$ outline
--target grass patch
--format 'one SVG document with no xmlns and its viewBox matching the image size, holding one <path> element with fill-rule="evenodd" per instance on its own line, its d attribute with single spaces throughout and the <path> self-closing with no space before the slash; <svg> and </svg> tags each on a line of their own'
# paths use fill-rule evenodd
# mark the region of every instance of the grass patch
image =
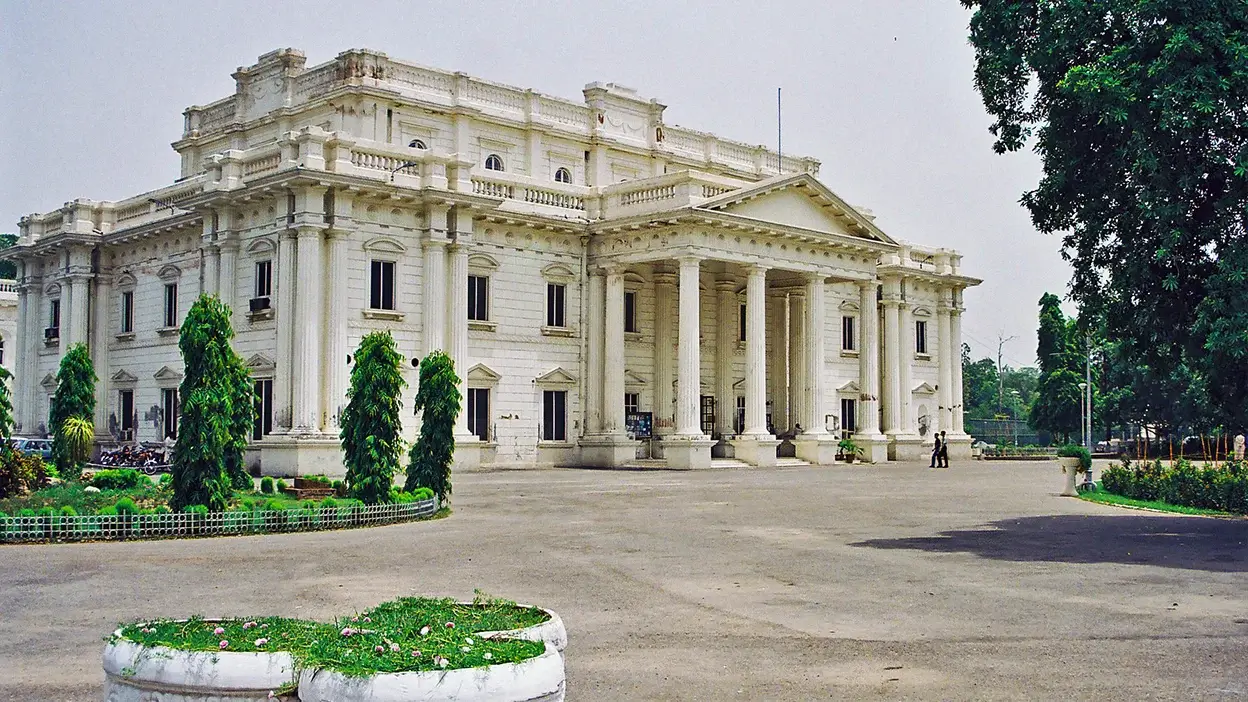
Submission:
<svg viewBox="0 0 1248 702">
<path fill-rule="evenodd" d="M 329 623 L 273 617 L 208 621 L 198 617 L 183 621 L 147 621 L 122 625 L 119 637 L 148 647 L 161 646 L 183 651 L 224 652 L 289 652 L 299 666 L 331 669 L 349 676 L 360 677 L 375 674 L 467 668 L 524 661 L 541 655 L 546 650 L 543 642 L 480 639 L 478 632 L 526 628 L 550 619 L 545 612 L 506 601 L 480 598 L 471 604 L 460 604 L 448 599 L 401 598 Z"/>
<path fill-rule="evenodd" d="M 1095 491 L 1082 492 L 1078 496 L 1082 499 L 1092 502 L 1121 506 L 1143 508 L 1166 512 L 1190 515 L 1209 516 L 1239 516 L 1223 511 L 1178 505 L 1156 500 L 1139 500 L 1108 492 L 1103 489 L 1098 482 Z"/>
</svg>

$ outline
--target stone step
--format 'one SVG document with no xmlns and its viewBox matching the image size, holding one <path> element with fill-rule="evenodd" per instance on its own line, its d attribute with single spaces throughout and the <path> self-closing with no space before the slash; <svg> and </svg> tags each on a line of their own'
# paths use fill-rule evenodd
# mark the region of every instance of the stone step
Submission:
<svg viewBox="0 0 1248 702">
<path fill-rule="evenodd" d="M 785 457 L 786 458 L 777 458 L 776 463 L 776 467 L 805 467 L 810 465 L 809 463 L 801 459 Z"/>
<path fill-rule="evenodd" d="M 724 458 L 722 459 L 711 459 L 711 469 L 733 469 L 750 468 L 751 466 L 745 462 L 737 459 Z"/>
</svg>

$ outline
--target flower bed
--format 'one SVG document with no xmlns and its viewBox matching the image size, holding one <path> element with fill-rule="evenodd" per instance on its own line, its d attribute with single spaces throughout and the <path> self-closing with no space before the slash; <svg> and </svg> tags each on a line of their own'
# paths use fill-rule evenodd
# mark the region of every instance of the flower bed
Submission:
<svg viewBox="0 0 1248 702">
<path fill-rule="evenodd" d="M 1152 462 L 1134 462 L 1124 459 L 1120 465 L 1107 468 L 1101 474 L 1101 488 L 1108 492 L 1143 501 L 1162 501 L 1170 504 L 1242 514 L 1248 514 L 1248 462 L 1229 461 L 1219 466 L 1207 464 L 1201 468 L 1185 460 L 1179 460 L 1166 467 L 1159 459 Z"/>
<path fill-rule="evenodd" d="M 341 506 L 312 503 L 293 509 L 257 509 L 222 512 L 138 513 L 80 515 L 37 513 L 28 509 L 16 516 L 0 516 L 0 542 L 115 540 L 251 534 L 337 529 L 371 526 L 415 520 L 432 516 L 437 510 L 436 500 L 431 498 L 406 503 L 375 505 L 352 504 Z"/>
<path fill-rule="evenodd" d="M 562 656 L 553 642 L 502 637 L 489 632 L 534 630 L 559 618 L 553 612 L 494 599 L 470 603 L 403 597 L 331 623 L 275 618 L 138 622 L 121 627 L 111 638 L 103 656 L 110 694 L 119 693 L 117 700 L 138 699 L 130 691 L 195 689 L 197 695 L 181 698 L 187 700 L 227 698 L 257 699 L 298 690 L 302 700 L 386 700 L 413 699 L 506 700 L 562 700 L 564 683 Z"/>
</svg>

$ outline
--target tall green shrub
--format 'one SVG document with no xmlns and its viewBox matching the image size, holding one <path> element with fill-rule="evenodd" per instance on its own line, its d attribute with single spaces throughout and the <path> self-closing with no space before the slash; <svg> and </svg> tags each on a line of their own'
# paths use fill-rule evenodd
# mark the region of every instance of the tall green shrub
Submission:
<svg viewBox="0 0 1248 702">
<path fill-rule="evenodd" d="M 231 407 L 229 439 L 225 456 L 226 470 L 232 487 L 236 490 L 253 490 L 254 483 L 245 466 L 245 454 L 249 437 L 254 427 L 256 413 L 254 384 L 242 358 L 231 351 L 228 363 L 227 387 L 233 399 Z"/>
<path fill-rule="evenodd" d="M 454 447 L 454 425 L 461 408 L 458 377 L 455 372 L 453 361 L 443 352 L 435 351 L 422 360 L 415 409 L 422 417 L 420 434 L 410 453 L 406 477 L 405 490 L 411 493 L 422 487 L 431 489 L 440 501 L 445 501 L 452 491 L 450 476 Z"/>
<path fill-rule="evenodd" d="M 373 332 L 363 338 L 356 352 L 348 396 L 348 403 L 342 412 L 341 434 L 347 482 L 351 496 L 368 504 L 389 503 L 393 477 L 399 468 L 399 457 L 402 451 L 401 428 L 401 393 L 406 384 L 400 374 L 401 357 L 397 352 L 393 337 L 387 332 Z"/>
<path fill-rule="evenodd" d="M 13 409 L 9 383 L 13 375 L 6 369 L 0 366 L 0 439 L 4 443 L 0 446 L 0 450 L 7 450 L 14 426 Z"/>
<path fill-rule="evenodd" d="M 61 360 L 57 376 L 57 388 L 51 402 L 49 423 L 53 432 L 52 459 L 60 475 L 66 480 L 78 480 L 82 471 L 82 462 L 73 459 L 65 430 L 65 421 L 76 417 L 91 422 L 95 407 L 95 384 L 97 379 L 87 346 L 83 344 L 72 345 Z"/>
<path fill-rule="evenodd" d="M 199 298 L 189 311 L 180 331 L 179 347 L 184 360 L 184 376 L 180 388 L 181 410 L 180 426 L 171 464 L 173 495 L 170 505 L 177 511 L 193 505 L 202 505 L 213 512 L 225 509 L 231 494 L 230 464 L 240 452 L 239 445 L 245 447 L 251 421 L 242 427 L 241 417 L 254 412 L 254 396 L 249 384 L 245 396 L 238 375 L 242 362 L 229 344 L 234 334 L 230 324 L 230 310 L 217 297 L 204 295 Z"/>
</svg>

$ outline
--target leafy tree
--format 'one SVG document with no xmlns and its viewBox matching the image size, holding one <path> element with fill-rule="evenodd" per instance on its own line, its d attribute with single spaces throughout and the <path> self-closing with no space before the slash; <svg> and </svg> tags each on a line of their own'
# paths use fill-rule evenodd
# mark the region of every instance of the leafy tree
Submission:
<svg viewBox="0 0 1248 702">
<path fill-rule="evenodd" d="M 1039 301 L 1040 310 L 1039 317 L 1037 356 L 1041 375 L 1048 374 L 1068 365 L 1069 345 L 1068 323 L 1060 307 L 1060 299 L 1055 295 L 1046 292 Z"/>
<path fill-rule="evenodd" d="M 0 451 L 10 446 L 10 440 L 14 425 L 11 391 L 9 384 L 13 375 L 6 369 L 0 366 L 0 443 Z"/>
<path fill-rule="evenodd" d="M 1040 300 L 1037 354 L 1040 370 L 1037 386 L 1037 397 L 1030 407 L 1029 424 L 1036 429 L 1062 435 L 1068 443 L 1071 434 L 1081 433 L 1083 395 L 1078 386 L 1084 379 L 1078 329 L 1073 320 L 1067 320 L 1060 308 L 1060 300 L 1052 293 L 1045 293 Z"/>
<path fill-rule="evenodd" d="M 250 490 L 254 488 L 254 482 L 245 465 L 245 454 L 249 436 L 253 430 L 256 414 L 254 384 L 242 358 L 235 353 L 231 353 L 227 365 L 227 374 L 225 381 L 233 400 L 231 407 L 229 441 L 225 455 L 226 471 L 234 490 Z"/>
<path fill-rule="evenodd" d="M 372 332 L 362 339 L 355 355 L 355 364 L 352 370 L 347 406 L 343 409 L 341 434 L 347 483 L 352 496 L 368 504 L 389 503 L 393 477 L 399 471 L 402 448 L 401 429 L 401 392 L 407 386 L 400 374 L 401 357 L 396 350 L 394 339 L 388 332 Z"/>
<path fill-rule="evenodd" d="M 254 411 L 254 396 L 249 385 L 244 387 L 237 381 L 242 362 L 231 346 L 230 341 L 234 335 L 230 322 L 230 310 L 215 296 L 201 295 L 189 311 L 180 331 L 179 346 L 184 362 L 184 376 L 179 391 L 181 402 L 181 420 L 171 464 L 173 496 L 171 505 L 176 511 L 200 504 L 212 512 L 224 510 L 232 493 L 229 466 L 240 442 L 245 445 L 251 422 L 244 426 L 239 418 Z"/>
<path fill-rule="evenodd" d="M 998 154 L 1032 146 L 1042 158 L 1043 176 L 1038 186 L 1021 198 L 1040 232 L 1063 233 L 1062 252 L 1075 266 L 1071 293 L 1086 321 L 1103 320 L 1107 337 L 1122 342 L 1133 366 L 1147 369 L 1160 386 L 1172 370 L 1184 367 L 1208 393 L 1207 411 L 1220 423 L 1248 425 L 1248 381 L 1237 371 L 1248 358 L 1244 282 L 1248 277 L 1248 3 L 1236 0 L 1100 0 L 1096 2 L 1056 2 L 1052 0 L 960 0 L 973 13 L 969 34 L 976 51 L 975 84 L 990 115 Z M 1182 402 L 1182 393 L 1164 396 L 1172 406 Z"/>
<path fill-rule="evenodd" d="M 450 476 L 454 447 L 454 425 L 461 408 L 459 386 L 460 381 L 455 372 L 453 361 L 443 352 L 435 351 L 422 360 L 415 409 L 422 417 L 419 437 L 410 452 L 405 487 L 409 492 L 421 487 L 429 487 L 440 501 L 445 501 L 452 491 Z"/>
<path fill-rule="evenodd" d="M 52 459 L 60 475 L 67 480 L 76 480 L 81 476 L 82 462 L 73 458 L 65 431 L 65 421 L 77 417 L 91 422 L 95 407 L 95 384 L 98 379 L 94 371 L 88 348 L 84 343 L 71 346 L 61 360 L 57 376 L 57 388 L 51 402 L 49 423 L 53 430 Z"/>
<path fill-rule="evenodd" d="M 13 279 L 17 277 L 17 269 L 15 261 L 0 261 L 0 278 L 7 279 Z M 5 249 L 14 245 L 18 239 L 18 235 L 10 233 L 0 234 L 0 249 Z"/>
<path fill-rule="evenodd" d="M 990 419 L 996 415 L 998 380 L 996 364 L 990 359 L 985 358 L 972 363 L 969 345 L 963 344 L 962 353 L 963 379 L 963 403 L 965 416 L 969 418 L 982 419 Z"/>
</svg>

